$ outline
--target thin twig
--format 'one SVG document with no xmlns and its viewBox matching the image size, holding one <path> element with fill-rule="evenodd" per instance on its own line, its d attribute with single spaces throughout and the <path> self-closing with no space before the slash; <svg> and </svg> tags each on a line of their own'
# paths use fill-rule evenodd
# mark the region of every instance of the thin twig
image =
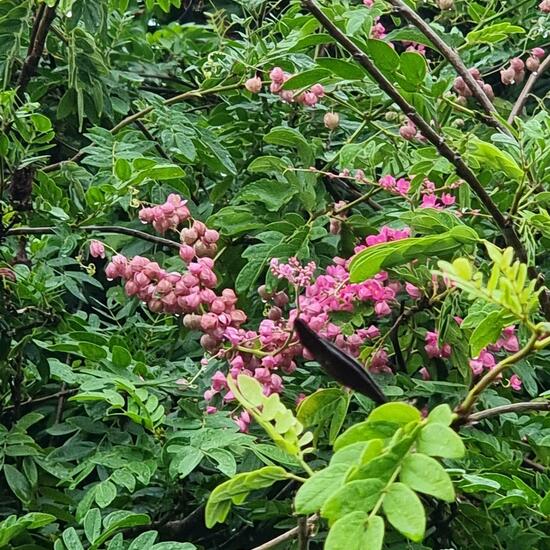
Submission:
<svg viewBox="0 0 550 550">
<path fill-rule="evenodd" d="M 79 391 L 76 389 L 71 389 L 63 391 L 41 397 L 35 398 L 30 398 L 25 401 L 20 403 L 21 408 L 28 406 L 32 404 L 33 405 L 62 397 L 69 396 L 76 394 Z M 10 405 L 10 406 L 3 408 L 0 413 L 4 413 L 15 408 L 15 405 Z"/>
<path fill-rule="evenodd" d="M 508 118 L 508 123 L 512 124 L 517 116 L 521 113 L 529 95 L 534 85 L 538 79 L 550 65 L 550 55 L 548 55 L 540 65 L 537 71 L 534 72 L 530 75 L 512 109 Z"/>
<path fill-rule="evenodd" d="M 468 422 L 477 422 L 487 418 L 509 413 L 516 413 L 532 411 L 550 411 L 550 401 L 541 402 L 534 401 L 530 402 L 523 402 L 500 406 L 474 413 L 468 417 Z"/>
<path fill-rule="evenodd" d="M 253 548 L 252 550 L 267 550 L 273 548 L 282 543 L 287 541 L 292 540 L 298 537 L 300 531 L 300 527 L 295 527 L 261 545 Z M 318 516 L 314 515 L 307 518 L 307 526 L 309 530 L 312 527 Z"/>
<path fill-rule="evenodd" d="M 430 25 L 426 22 L 412 9 L 401 0 L 388 0 L 400 14 L 423 33 L 455 69 L 457 73 L 461 76 L 475 97 L 488 115 L 485 120 L 493 126 L 508 134 L 511 132 L 495 118 L 496 109 L 479 83 L 471 74 L 460 57 L 456 50 L 451 47 L 434 31 Z"/>
<path fill-rule="evenodd" d="M 180 243 L 161 237 L 149 234 L 139 230 L 126 227 L 116 226 L 105 226 L 92 225 L 88 226 L 75 226 L 74 229 L 89 232 L 122 234 L 132 236 L 150 242 L 167 246 L 179 250 Z M 56 234 L 56 228 L 52 227 L 20 227 L 11 229 L 6 232 L 5 236 L 26 235 L 32 234 L 36 235 L 51 234 Z"/>
<path fill-rule="evenodd" d="M 541 472 L 546 473 L 547 469 L 546 467 L 526 457 L 523 459 L 523 463 L 527 466 L 531 468 Z"/>
<path fill-rule="evenodd" d="M 528 260 L 526 249 L 520 239 L 512 222 L 505 217 L 471 169 L 467 166 L 458 152 L 453 150 L 446 142 L 444 137 L 436 132 L 432 127 L 400 93 L 364 52 L 342 32 L 335 25 L 316 4 L 314 0 L 301 0 L 304 6 L 322 25 L 333 38 L 367 71 L 380 87 L 401 109 L 417 127 L 425 138 L 436 148 L 441 155 L 454 165 L 457 175 L 465 181 L 476 194 L 501 231 L 507 244 L 513 248 L 519 260 L 525 264 Z M 544 291 L 539 294 L 540 304 L 546 318 L 550 320 L 550 295 Z M 543 277 L 532 265 L 529 270 L 529 275 L 532 279 L 536 279 L 539 287 L 543 284 Z"/>
<path fill-rule="evenodd" d="M 151 133 L 143 123 L 141 120 L 136 120 L 135 123 L 140 130 L 146 138 L 153 142 L 155 148 L 160 155 L 167 160 L 171 160 L 168 154 L 164 150 L 162 146 L 159 142 Z"/>
<path fill-rule="evenodd" d="M 54 6 L 48 6 L 43 10 L 38 10 L 34 25 L 31 34 L 31 40 L 28 49 L 26 58 L 21 69 L 17 83 L 17 95 L 22 98 L 31 79 L 35 74 L 43 52 L 47 35 L 53 21 L 55 19 L 57 2 Z"/>
<path fill-rule="evenodd" d="M 199 89 L 185 92 L 163 101 L 163 106 L 169 106 L 182 101 L 195 97 L 204 97 L 208 95 L 232 90 L 242 87 L 242 82 L 232 84 L 223 86 L 219 86 L 204 90 Z M 109 133 L 114 134 L 123 128 L 144 117 L 154 110 L 155 106 L 150 106 L 142 110 L 126 117 L 111 129 Z M 85 154 L 84 149 L 80 151 L 68 159 L 45 166 L 42 170 L 48 172 L 55 170 L 70 162 L 78 162 Z"/>
</svg>

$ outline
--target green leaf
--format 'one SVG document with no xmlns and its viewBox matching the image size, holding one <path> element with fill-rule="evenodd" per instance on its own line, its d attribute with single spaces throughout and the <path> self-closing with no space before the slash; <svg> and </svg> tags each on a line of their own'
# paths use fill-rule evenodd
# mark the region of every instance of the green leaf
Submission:
<svg viewBox="0 0 550 550">
<path fill-rule="evenodd" d="M 415 542 L 420 542 L 424 536 L 426 524 L 426 518 L 424 509 L 420 500 L 416 494 L 408 487 L 402 483 L 397 482 L 392 484 L 388 490 L 382 504 L 384 512 L 390 524 L 398 531 L 406 537 Z"/>
<path fill-rule="evenodd" d="M 337 490 L 343 485 L 349 466 L 345 464 L 337 464 L 318 471 L 312 476 L 301 486 L 296 494 L 295 501 L 295 509 L 298 514 L 307 514 L 315 512 L 321 509 L 326 500 Z"/>
<path fill-rule="evenodd" d="M 79 348 L 82 354 L 88 359 L 94 361 L 98 361 L 107 358 L 107 353 L 106 349 L 90 342 L 79 342 Z"/>
<path fill-rule="evenodd" d="M 360 511 L 356 511 L 348 514 L 339 519 L 331 528 L 325 544 L 325 550 L 381 550 L 385 532 L 385 525 L 383 519 L 379 516 L 374 516 L 369 519 L 368 515 L 364 512 Z"/>
<path fill-rule="evenodd" d="M 95 486 L 95 500 L 99 507 L 102 508 L 108 507 L 116 497 L 117 493 L 116 487 L 113 483 L 108 480 L 106 480 Z"/>
<path fill-rule="evenodd" d="M 450 477 L 442 466 L 434 458 L 418 453 L 407 455 L 402 463 L 399 480 L 415 491 L 431 495 L 444 501 L 451 502 L 455 501 L 455 494 L 453 485 Z"/>
<path fill-rule="evenodd" d="M 296 194 L 298 190 L 289 185 L 275 180 L 261 179 L 246 186 L 238 196 L 241 201 L 248 202 L 259 202 L 265 205 L 266 209 L 271 212 L 276 212 L 292 198 Z"/>
<path fill-rule="evenodd" d="M 397 424 L 393 422 L 373 422 L 368 420 L 354 425 L 349 428 L 336 439 L 334 446 L 334 450 L 337 451 L 347 446 L 360 441 L 365 441 L 379 439 L 390 439 L 398 428 Z"/>
<path fill-rule="evenodd" d="M 217 486 L 211 493 L 206 505 L 205 516 L 205 523 L 208 528 L 213 527 L 216 523 L 220 523 L 224 522 L 231 508 L 231 504 L 242 504 L 252 490 L 256 490 L 268 487 L 277 481 L 289 478 L 286 471 L 283 468 L 276 466 L 268 466 L 258 470 L 238 474 L 233 478 Z"/>
<path fill-rule="evenodd" d="M 192 472 L 198 465 L 202 461 L 204 454 L 201 450 L 195 447 L 190 446 L 185 448 L 174 459 L 170 466 L 170 470 L 173 475 L 177 475 L 180 479 L 184 478 Z"/>
<path fill-rule="evenodd" d="M 256 379 L 250 376 L 243 375 L 239 375 L 237 379 L 238 388 L 243 397 L 254 407 L 258 407 L 262 404 L 265 398 L 262 386 Z"/>
<path fill-rule="evenodd" d="M 411 422 L 420 422 L 421 418 L 420 411 L 416 408 L 405 403 L 397 402 L 393 402 L 384 404 L 374 409 L 370 414 L 367 421 L 370 422 L 389 422 L 401 425 L 405 425 Z"/>
<path fill-rule="evenodd" d="M 21 502 L 26 503 L 30 502 L 32 495 L 32 489 L 26 477 L 16 468 L 12 465 L 6 463 L 4 466 L 4 475 L 8 485 L 12 491 Z"/>
<path fill-rule="evenodd" d="M 367 42 L 367 52 L 379 69 L 391 73 L 396 72 L 399 68 L 400 62 L 400 58 L 393 48 L 383 41 L 376 39 L 369 39 Z"/>
<path fill-rule="evenodd" d="M 94 508 L 89 510 L 84 518 L 83 523 L 84 530 L 86 537 L 90 543 L 94 543 L 99 536 L 101 532 L 101 527 L 102 521 L 100 509 Z"/>
<path fill-rule="evenodd" d="M 123 158 L 118 158 L 115 164 L 114 170 L 116 175 L 120 180 L 125 181 L 129 180 L 132 175 L 132 167 L 129 161 Z"/>
<path fill-rule="evenodd" d="M 321 509 L 321 516 L 328 519 L 331 524 L 335 521 L 348 514 L 355 511 L 359 511 L 370 512 L 374 507 L 378 501 L 385 485 L 380 479 L 366 479 L 347 483 L 331 495 L 324 503 Z"/>
<path fill-rule="evenodd" d="M 400 56 L 400 71 L 405 77 L 408 83 L 415 86 L 418 86 L 424 83 L 425 78 L 427 71 L 427 64 L 424 56 L 415 52 L 409 52 L 405 51 Z"/>
<path fill-rule="evenodd" d="M 468 141 L 471 152 L 471 156 L 477 160 L 484 169 L 491 169 L 502 172 L 511 178 L 517 181 L 521 180 L 524 176 L 524 172 L 516 162 L 511 155 L 492 144 L 478 139 L 474 138 Z"/>
<path fill-rule="evenodd" d="M 337 58 L 321 57 L 317 59 L 317 64 L 323 68 L 328 69 L 330 72 L 339 77 L 346 80 L 363 80 L 366 75 L 365 71 L 356 63 Z"/>
<path fill-rule="evenodd" d="M 68 550 L 85 550 L 76 531 L 73 527 L 70 527 L 64 531 L 62 535 L 62 539 Z"/>
<path fill-rule="evenodd" d="M 153 545 L 159 534 L 155 531 L 146 531 L 133 540 L 128 549 L 129 550 L 143 550 L 153 548 Z"/>
<path fill-rule="evenodd" d="M 150 550 L 196 550 L 196 546 L 188 542 L 162 542 L 154 545 Z"/>
<path fill-rule="evenodd" d="M 383 269 L 399 266 L 414 260 L 426 260 L 436 258 L 445 258 L 451 256 L 465 245 L 475 243 L 478 239 L 477 233 L 472 229 L 466 226 L 456 226 L 447 232 L 438 235 L 404 239 L 370 246 L 353 257 L 350 266 L 350 282 L 360 282 L 372 277 Z"/>
<path fill-rule="evenodd" d="M 544 515 L 549 516 L 550 516 L 550 490 L 541 501 L 539 505 L 540 509 L 540 510 Z"/>
<path fill-rule="evenodd" d="M 316 69 L 311 69 L 291 77 L 286 81 L 282 87 L 283 90 L 297 90 L 308 87 L 318 82 L 331 75 L 329 70 L 321 68 L 314 68 Z"/>
<path fill-rule="evenodd" d="M 483 349 L 488 345 L 496 342 L 499 338 L 506 324 L 501 311 L 491 311 L 477 326 L 474 330 L 470 338 L 469 344 L 472 357 L 477 357 L 481 351 Z"/>
<path fill-rule="evenodd" d="M 114 345 L 112 351 L 112 359 L 114 366 L 122 369 L 128 367 L 132 361 L 132 357 L 127 349 L 117 345 Z"/>
<path fill-rule="evenodd" d="M 450 428 L 436 423 L 429 423 L 421 429 L 417 442 L 417 448 L 418 452 L 426 454 L 429 456 L 437 456 L 447 458 L 461 458 L 465 452 L 465 448 L 460 436 Z"/>
<path fill-rule="evenodd" d="M 434 408 L 428 415 L 428 423 L 432 424 L 441 424 L 445 426 L 450 426 L 453 420 L 454 414 L 451 409 L 449 405 L 445 404 L 441 404 Z"/>
<path fill-rule="evenodd" d="M 506 39 L 513 34 L 522 34 L 526 31 L 521 27 L 512 24 L 508 22 L 503 22 L 487 26 L 485 25 L 480 29 L 469 32 L 466 36 L 466 40 L 469 45 L 480 44 L 494 44 Z"/>
<path fill-rule="evenodd" d="M 286 162 L 278 157 L 268 155 L 264 156 L 257 157 L 249 164 L 247 170 L 252 173 L 269 173 L 280 174 L 284 172 L 288 166 Z"/>
</svg>

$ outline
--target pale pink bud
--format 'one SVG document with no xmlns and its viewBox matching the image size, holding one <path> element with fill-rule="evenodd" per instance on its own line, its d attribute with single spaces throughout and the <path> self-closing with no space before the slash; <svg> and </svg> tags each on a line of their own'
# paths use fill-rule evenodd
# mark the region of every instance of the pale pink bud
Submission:
<svg viewBox="0 0 550 550">
<path fill-rule="evenodd" d="M 525 66 L 524 62 L 523 62 L 520 58 L 516 57 L 510 60 L 510 67 L 516 72 L 520 72 L 524 70 Z"/>
<path fill-rule="evenodd" d="M 183 229 L 181 232 L 181 237 L 182 241 L 188 245 L 192 245 L 195 243 L 199 236 L 197 230 L 194 228 L 190 228 L 188 229 Z"/>
<path fill-rule="evenodd" d="M 540 64 L 540 60 L 538 57 L 532 56 L 527 59 L 526 64 L 527 69 L 532 72 L 536 72 L 539 68 Z"/>
<path fill-rule="evenodd" d="M 438 5 L 441 10 L 449 10 L 454 8 L 454 0 L 438 0 Z"/>
<path fill-rule="evenodd" d="M 256 94 L 260 92 L 262 88 L 262 82 L 260 77 L 256 76 L 249 79 L 245 82 L 245 88 L 250 92 L 254 94 Z"/>
<path fill-rule="evenodd" d="M 285 75 L 283 70 L 279 67 L 274 67 L 271 71 L 269 75 L 272 82 L 279 83 L 283 83 L 285 79 Z"/>
<path fill-rule="evenodd" d="M 325 94 L 324 88 L 321 84 L 317 83 L 312 86 L 310 90 L 313 94 L 317 96 L 317 98 L 322 98 Z"/>
<path fill-rule="evenodd" d="M 105 258 L 105 250 L 104 246 L 101 242 L 96 240 L 92 240 L 90 243 L 89 252 L 90 250 L 90 255 L 95 258 Z"/>
<path fill-rule="evenodd" d="M 207 229 L 204 233 L 203 237 L 203 241 L 206 243 L 210 244 L 215 243 L 219 240 L 219 235 L 218 231 L 211 229 Z"/>
<path fill-rule="evenodd" d="M 194 259 L 195 255 L 195 249 L 191 246 L 185 244 L 179 247 L 179 255 L 181 259 L 187 263 L 191 262 Z"/>
<path fill-rule="evenodd" d="M 512 67 L 507 68 L 500 71 L 501 81 L 504 85 L 510 85 L 514 83 L 516 78 L 516 73 Z"/>
<path fill-rule="evenodd" d="M 412 284 L 408 282 L 405 285 L 405 289 L 407 293 L 411 298 L 415 299 L 419 299 L 422 295 L 422 293 L 419 288 Z"/>
<path fill-rule="evenodd" d="M 409 124 L 404 125 L 399 128 L 399 133 L 403 139 L 408 140 L 413 140 L 416 135 L 417 131 L 415 127 Z"/>
<path fill-rule="evenodd" d="M 323 120 L 324 124 L 327 129 L 332 130 L 336 129 L 339 125 L 339 117 L 338 113 L 331 112 L 327 112 L 324 116 Z"/>
<path fill-rule="evenodd" d="M 318 102 L 318 96 L 316 95 L 312 92 L 305 92 L 301 97 L 301 102 L 302 100 L 303 104 L 311 107 L 315 106 Z"/>
<path fill-rule="evenodd" d="M 531 50 L 531 55 L 540 59 L 544 58 L 545 54 L 545 50 L 543 48 L 539 47 L 536 47 Z"/>
<path fill-rule="evenodd" d="M 493 100 L 495 96 L 493 89 L 491 85 L 487 83 L 483 83 L 482 87 L 489 100 Z"/>
</svg>

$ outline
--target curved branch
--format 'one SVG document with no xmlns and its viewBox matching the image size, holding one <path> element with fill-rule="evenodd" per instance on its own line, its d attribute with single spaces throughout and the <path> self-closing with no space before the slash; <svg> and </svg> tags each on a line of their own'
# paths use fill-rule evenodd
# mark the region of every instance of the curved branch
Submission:
<svg viewBox="0 0 550 550">
<path fill-rule="evenodd" d="M 179 250 L 180 243 L 161 237 L 149 234 L 139 230 L 125 227 L 115 226 L 105 226 L 92 225 L 88 226 L 75 226 L 74 229 L 88 232 L 103 233 L 109 233 L 122 234 L 135 237 L 145 241 L 167 246 Z M 52 227 L 18 227 L 7 231 L 4 236 L 29 235 L 43 235 L 56 233 L 56 228 Z"/>
<path fill-rule="evenodd" d="M 296 527 L 285 532 L 271 540 L 259 546 L 253 548 L 252 550 L 268 550 L 277 546 L 282 543 L 287 541 L 292 540 L 298 537 L 303 527 L 299 525 Z M 313 515 L 306 519 L 306 529 L 309 531 L 313 526 L 317 518 L 317 515 Z"/>
<path fill-rule="evenodd" d="M 436 148 L 440 155 L 447 159 L 455 168 L 457 175 L 465 181 L 475 193 L 500 230 L 508 246 L 512 247 L 519 260 L 524 263 L 528 262 L 527 252 L 511 220 L 507 219 L 497 206 L 476 176 L 462 159 L 461 155 L 447 144 L 444 137 L 437 132 L 400 93 L 365 53 L 332 22 L 318 6 L 314 0 L 302 0 L 303 5 L 321 24 L 326 30 L 370 75 L 378 85 L 400 108 L 417 127 L 424 137 Z M 550 320 L 550 295 L 544 291 L 539 296 L 541 308 L 546 318 Z M 538 288 L 543 284 L 543 277 L 532 265 L 528 272 L 530 277 L 537 280 Z"/>
<path fill-rule="evenodd" d="M 509 413 L 516 413 L 532 411 L 550 411 L 550 401 L 541 402 L 534 401 L 530 402 L 523 402 L 500 406 L 474 413 L 468 417 L 468 422 L 477 422 L 487 418 Z"/>
<path fill-rule="evenodd" d="M 515 118 L 520 114 L 534 85 L 538 79 L 550 65 L 550 55 L 548 55 L 541 64 L 538 70 L 532 73 L 525 84 L 512 109 L 508 118 L 508 123 L 513 123 Z"/>
<path fill-rule="evenodd" d="M 506 133 L 509 134 L 509 130 L 497 120 L 493 117 L 497 111 L 483 89 L 470 73 L 462 60 L 458 54 L 453 48 L 446 44 L 442 38 L 412 9 L 401 0 L 388 0 L 395 10 L 423 33 L 455 69 L 457 73 L 461 76 L 475 97 L 488 115 L 485 119 L 488 123 Z"/>
<path fill-rule="evenodd" d="M 30 43 L 28 49 L 26 58 L 21 69 L 17 83 L 18 88 L 17 93 L 19 97 L 22 97 L 31 79 L 35 74 L 43 52 L 47 35 L 53 21 L 55 19 L 57 2 L 53 7 L 48 6 L 43 9 L 38 9 L 34 24 L 31 32 Z"/>
</svg>

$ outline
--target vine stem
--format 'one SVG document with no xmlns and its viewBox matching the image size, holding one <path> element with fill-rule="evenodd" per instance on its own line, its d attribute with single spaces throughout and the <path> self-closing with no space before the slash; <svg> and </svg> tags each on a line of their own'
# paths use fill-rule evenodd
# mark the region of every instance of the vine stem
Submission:
<svg viewBox="0 0 550 550">
<path fill-rule="evenodd" d="M 512 109 L 508 118 L 508 123 L 512 124 L 516 118 L 521 112 L 534 85 L 538 79 L 550 65 L 550 55 L 548 55 L 541 64 L 538 70 L 534 72 L 530 75 Z"/>
<path fill-rule="evenodd" d="M 459 424 L 467 422 L 470 417 L 471 411 L 479 396 L 485 389 L 497 379 L 499 375 L 511 365 L 519 361 L 531 353 L 535 346 L 538 337 L 538 333 L 533 333 L 530 338 L 527 344 L 517 352 L 507 357 L 500 362 L 480 379 L 469 392 L 464 400 L 455 411 L 459 418 L 457 420 Z"/>
<path fill-rule="evenodd" d="M 120 226 L 108 226 L 91 225 L 87 226 L 75 226 L 74 229 L 87 232 L 104 233 L 112 233 L 128 235 L 153 243 L 167 246 L 179 250 L 180 243 L 161 237 L 149 234 L 139 230 Z M 57 229 L 53 227 L 19 227 L 8 230 L 3 236 L 29 235 L 30 234 L 36 235 L 55 234 Z"/>
<path fill-rule="evenodd" d="M 505 133 L 510 134 L 509 130 L 494 117 L 497 111 L 481 86 L 473 77 L 457 52 L 444 41 L 432 28 L 429 24 L 420 17 L 417 13 L 401 0 L 389 0 L 389 3 L 394 7 L 396 11 L 422 32 L 455 69 L 457 73 L 461 76 L 488 116 L 484 119 L 493 126 L 499 129 Z"/>
<path fill-rule="evenodd" d="M 377 83 L 381 90 L 391 98 L 417 127 L 425 138 L 434 146 L 441 155 L 454 165 L 457 175 L 465 181 L 475 193 L 500 230 L 508 246 L 513 248 L 519 260 L 524 263 L 528 263 L 528 256 L 525 248 L 511 220 L 506 217 L 501 211 L 473 172 L 462 159 L 461 155 L 447 144 L 444 137 L 435 130 L 401 94 L 363 51 L 331 21 L 319 7 L 314 0 L 302 0 L 302 4 L 321 24 L 326 30 L 371 76 Z M 544 290 L 539 296 L 541 308 L 546 318 L 550 321 L 550 295 Z M 534 266 L 530 266 L 529 275 L 532 279 L 536 279 L 538 287 L 543 285 L 543 277 Z"/>
<path fill-rule="evenodd" d="M 292 540 L 298 537 L 300 530 L 300 526 L 297 526 L 261 545 L 253 548 L 252 550 L 268 550 L 275 547 L 284 542 Z M 316 514 L 307 518 L 306 522 L 308 529 L 311 529 L 318 517 Z"/>
<path fill-rule="evenodd" d="M 499 406 L 471 414 L 468 418 L 468 422 L 477 422 L 487 418 L 509 413 L 515 413 L 533 411 L 550 411 L 550 401 L 541 402 L 534 401 L 530 402 L 522 402 Z"/>
<path fill-rule="evenodd" d="M 240 81 L 229 85 L 218 86 L 203 90 L 199 89 L 187 91 L 170 98 L 163 101 L 162 106 L 170 106 L 176 103 L 195 97 L 201 98 L 211 94 L 215 94 L 240 88 L 242 84 Z M 110 131 L 111 134 L 115 134 L 120 130 L 138 120 L 144 117 L 153 111 L 156 106 L 149 106 L 139 111 L 126 117 L 113 127 Z M 42 170 L 45 172 L 53 171 L 70 162 L 76 162 L 82 158 L 85 154 L 84 150 L 80 149 L 73 157 L 56 163 L 45 166 Z"/>
</svg>

